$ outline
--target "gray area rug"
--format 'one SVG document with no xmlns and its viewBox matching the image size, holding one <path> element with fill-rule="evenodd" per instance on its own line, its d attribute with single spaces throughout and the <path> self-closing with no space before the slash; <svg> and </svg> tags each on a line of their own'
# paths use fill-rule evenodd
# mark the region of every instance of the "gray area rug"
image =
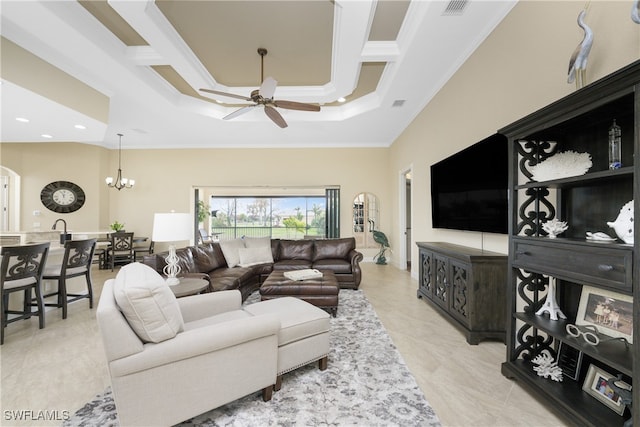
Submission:
<svg viewBox="0 0 640 427">
<path fill-rule="evenodd" d="M 274 393 L 271 402 L 262 402 L 260 391 L 184 422 L 181 426 L 370 426 L 441 426 L 438 419 L 362 291 L 340 290 L 338 316 L 331 319 L 331 350 L 326 371 L 320 371 L 316 362 L 284 375 L 282 389 Z M 109 388 L 75 413 L 63 426 L 118 426 L 116 408 Z M 259 299 L 259 293 L 254 293 L 245 304 L 253 303 Z"/>
</svg>

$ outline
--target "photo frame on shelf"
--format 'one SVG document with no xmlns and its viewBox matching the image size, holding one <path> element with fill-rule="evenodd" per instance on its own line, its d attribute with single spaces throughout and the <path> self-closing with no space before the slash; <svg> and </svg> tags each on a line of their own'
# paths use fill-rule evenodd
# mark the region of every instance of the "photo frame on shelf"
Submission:
<svg viewBox="0 0 640 427">
<path fill-rule="evenodd" d="M 561 368 L 564 376 L 577 382 L 580 372 L 583 356 L 583 352 L 563 342 L 560 342 L 557 354 L 557 366 Z"/>
<path fill-rule="evenodd" d="M 633 297 L 615 292 L 583 285 L 575 325 L 591 325 L 596 327 L 599 332 L 615 338 L 625 338 L 631 345 L 633 342 Z"/>
<path fill-rule="evenodd" d="M 590 364 L 582 389 L 588 394 L 608 407 L 619 415 L 623 415 L 626 405 L 622 403 L 622 398 L 608 385 L 608 379 L 614 377 L 602 369 L 592 364 Z"/>
</svg>

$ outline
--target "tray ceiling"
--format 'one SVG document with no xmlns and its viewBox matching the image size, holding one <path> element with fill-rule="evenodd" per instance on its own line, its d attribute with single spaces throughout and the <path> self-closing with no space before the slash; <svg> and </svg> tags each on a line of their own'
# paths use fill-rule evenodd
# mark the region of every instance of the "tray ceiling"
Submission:
<svg viewBox="0 0 640 427">
<path fill-rule="evenodd" d="M 514 5 L 516 1 L 341 1 L 219 1 L 135 0 L 30 2 L 3 0 L 0 6 L 2 21 L 2 142 L 43 142 L 42 133 L 50 134 L 48 141 L 78 141 L 112 148 L 117 146 L 117 133 L 123 133 L 123 148 L 214 147 L 383 147 L 391 144 Z M 246 96 L 261 84 L 259 46 L 269 50 L 264 59 L 264 77 L 271 76 L 279 82 L 274 98 L 321 104 L 321 112 L 279 110 L 290 126 L 284 130 L 277 127 L 258 109 L 227 122 L 221 118 L 248 102 L 197 92 L 200 87 Z M 69 87 L 71 78 L 91 90 L 47 90 L 47 86 L 62 88 L 59 78 Z M 72 128 L 86 117 L 84 130 Z M 28 117 L 30 123 L 16 122 L 16 116 Z M 108 109 L 107 118 L 95 112 Z M 45 72 L 45 67 L 54 67 L 57 72 Z"/>
</svg>

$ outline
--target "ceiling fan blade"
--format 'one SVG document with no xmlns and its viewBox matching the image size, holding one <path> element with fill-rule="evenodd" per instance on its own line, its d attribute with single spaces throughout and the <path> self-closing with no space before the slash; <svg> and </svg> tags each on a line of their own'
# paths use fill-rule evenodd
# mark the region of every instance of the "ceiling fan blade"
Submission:
<svg viewBox="0 0 640 427">
<path fill-rule="evenodd" d="M 289 101 L 282 100 L 278 100 L 273 102 L 276 107 L 295 110 L 308 111 L 314 111 L 316 112 L 320 111 L 320 106 L 318 105 Z"/>
<path fill-rule="evenodd" d="M 259 91 L 260 95 L 265 99 L 269 99 L 273 98 L 277 85 L 277 81 L 271 77 L 267 77 L 263 81 Z"/>
<path fill-rule="evenodd" d="M 255 105 L 250 105 L 252 106 L 247 106 L 234 111 L 223 118 L 223 120 L 229 120 L 246 113 L 248 112 L 255 107 L 257 106 Z"/>
<path fill-rule="evenodd" d="M 215 94 L 228 97 L 245 100 L 246 101 L 252 101 L 252 99 L 244 96 L 228 93 L 214 90 L 201 88 L 200 91 L 208 93 Z"/>
<path fill-rule="evenodd" d="M 266 115 L 277 125 L 282 128 L 286 128 L 288 125 L 284 119 L 281 115 L 274 107 L 267 105 L 266 104 L 264 110 Z"/>
</svg>

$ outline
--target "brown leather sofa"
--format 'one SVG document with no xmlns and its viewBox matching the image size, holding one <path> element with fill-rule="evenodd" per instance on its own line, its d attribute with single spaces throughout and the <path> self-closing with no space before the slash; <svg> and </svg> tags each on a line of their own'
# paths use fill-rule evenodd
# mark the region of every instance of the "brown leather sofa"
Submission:
<svg viewBox="0 0 640 427">
<path fill-rule="evenodd" d="M 215 291 L 237 289 L 241 292 L 243 301 L 257 289 L 273 270 L 292 270 L 312 268 L 333 271 L 340 287 L 346 289 L 358 289 L 361 281 L 361 270 L 359 264 L 364 256 L 355 249 L 355 238 L 340 238 L 338 239 L 317 239 L 291 240 L 271 239 L 271 249 L 274 262 L 243 267 L 237 266 L 229 269 L 219 243 L 215 242 L 197 246 L 191 246 L 176 250 L 182 275 L 207 274 L 211 284 L 211 290 Z M 163 252 L 145 256 L 143 262 L 162 274 L 167 253 Z"/>
</svg>

